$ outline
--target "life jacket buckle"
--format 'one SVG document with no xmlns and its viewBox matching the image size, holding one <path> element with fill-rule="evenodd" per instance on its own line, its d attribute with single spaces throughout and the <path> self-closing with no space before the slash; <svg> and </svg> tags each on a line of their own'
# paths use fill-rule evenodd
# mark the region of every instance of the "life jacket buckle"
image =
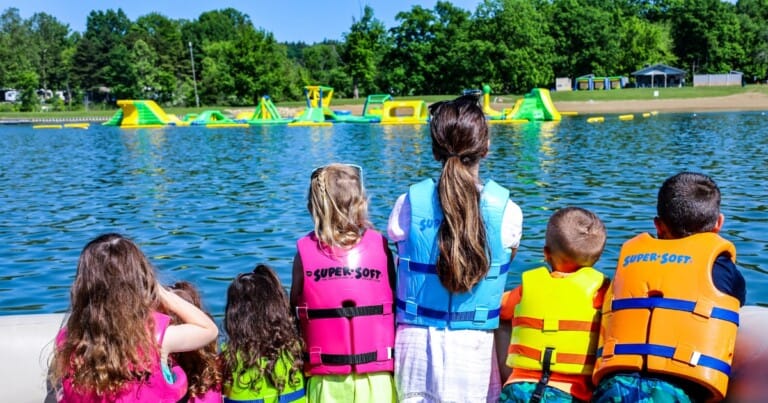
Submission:
<svg viewBox="0 0 768 403">
<path fill-rule="evenodd" d="M 489 313 L 489 309 L 485 307 L 482 307 L 478 306 L 475 310 L 473 319 L 473 323 L 477 324 L 481 324 L 486 322 L 488 321 Z"/>
<path fill-rule="evenodd" d="M 407 316 L 412 317 L 416 317 L 418 314 L 418 306 L 414 300 L 407 300 L 409 301 L 405 301 L 405 312 Z"/>
</svg>

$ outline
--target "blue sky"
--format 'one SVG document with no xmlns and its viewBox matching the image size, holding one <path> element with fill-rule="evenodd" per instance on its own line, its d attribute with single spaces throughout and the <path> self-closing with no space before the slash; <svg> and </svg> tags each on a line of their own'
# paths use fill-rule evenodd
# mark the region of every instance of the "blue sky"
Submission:
<svg viewBox="0 0 768 403">
<path fill-rule="evenodd" d="M 373 8 L 375 17 L 381 20 L 388 29 L 396 25 L 395 16 L 398 12 L 410 10 L 415 4 L 432 10 L 437 0 L 237 0 L 233 1 L 165 0 L 27 0 L 20 1 L 0 0 L 0 10 L 4 11 L 12 7 L 18 8 L 21 17 L 27 19 L 37 12 L 45 12 L 55 17 L 74 31 L 84 32 L 88 14 L 93 10 L 104 10 L 121 8 L 132 21 L 151 12 L 157 12 L 173 19 L 196 19 L 202 12 L 231 7 L 249 15 L 255 26 L 273 33 L 278 41 L 315 43 L 327 39 L 342 39 L 343 33 L 348 32 L 354 18 L 359 20 L 363 6 L 367 4 Z M 456 7 L 474 12 L 481 0 L 451 0 Z"/>
</svg>

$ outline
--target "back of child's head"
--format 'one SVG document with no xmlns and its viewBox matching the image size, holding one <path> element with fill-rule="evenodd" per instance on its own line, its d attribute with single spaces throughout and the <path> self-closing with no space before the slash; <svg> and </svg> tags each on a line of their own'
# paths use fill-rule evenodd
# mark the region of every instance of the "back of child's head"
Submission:
<svg viewBox="0 0 768 403">
<path fill-rule="evenodd" d="M 154 334 L 154 323 L 151 319 L 153 310 L 160 306 L 155 270 L 135 243 L 119 234 L 109 233 L 100 236 L 89 242 L 83 249 L 79 258 L 76 275 L 71 290 L 71 312 L 66 324 L 66 339 L 56 349 L 53 367 L 53 380 L 57 380 L 66 375 L 71 376 L 74 387 L 85 392 L 107 395 L 119 391 L 125 383 L 149 374 L 153 355 L 146 352 L 159 350 Z"/>
<path fill-rule="evenodd" d="M 263 376 L 278 389 L 284 389 L 285 379 L 278 377 L 274 370 L 277 362 L 286 355 L 294 361 L 289 373 L 290 380 L 301 374 L 302 360 L 302 344 L 291 314 L 287 295 L 274 271 L 268 265 L 258 264 L 252 272 L 239 274 L 228 287 L 224 322 L 227 338 L 227 344 L 221 355 L 222 371 L 225 383 L 230 383 L 241 374 L 233 373 L 239 369 L 243 371 L 254 370 L 261 376 L 248 380 L 254 386 Z"/>
<path fill-rule="evenodd" d="M 312 172 L 308 196 L 308 209 L 313 218 L 315 234 L 321 242 L 327 246 L 333 246 L 350 247 L 358 242 L 366 228 L 371 227 L 368 217 L 368 203 L 363 185 L 361 168 L 353 165 L 333 163 L 317 169 Z"/>
<path fill-rule="evenodd" d="M 604 224 L 597 215 L 588 210 L 578 207 L 566 207 L 556 211 L 550 218 L 547 225 L 545 239 L 545 245 L 551 256 L 572 262 L 581 267 L 592 267 L 599 259 L 606 243 L 606 230 Z"/>
<path fill-rule="evenodd" d="M 200 349 L 186 352 L 173 354 L 173 357 L 176 362 L 184 371 L 187 377 L 188 383 L 188 396 L 193 397 L 202 396 L 210 390 L 217 390 L 221 384 L 221 375 L 218 370 L 217 357 L 217 346 L 215 340 L 208 345 Z M 202 300 L 199 292 L 192 283 L 185 281 L 181 281 L 174 284 L 168 288 L 174 293 L 183 299 L 202 309 Z M 184 323 L 175 314 L 169 313 L 175 323 Z"/>
<path fill-rule="evenodd" d="M 486 119 L 476 97 L 469 95 L 449 101 L 438 102 L 430 106 L 430 130 L 433 156 L 444 165 L 438 184 L 438 195 L 444 218 L 438 232 L 438 242 L 440 253 L 436 263 L 438 275 L 443 286 L 451 292 L 466 292 L 485 277 L 490 267 L 486 233 L 480 209 L 480 193 L 476 172 L 479 161 L 487 155 L 489 148 L 489 134 Z"/>
<path fill-rule="evenodd" d="M 665 225 L 671 236 L 675 238 L 681 238 L 694 234 L 712 231 L 719 221 L 721 196 L 718 186 L 710 177 L 700 173 L 688 172 L 681 172 L 665 180 L 658 193 L 657 206 L 657 216 Z"/>
</svg>

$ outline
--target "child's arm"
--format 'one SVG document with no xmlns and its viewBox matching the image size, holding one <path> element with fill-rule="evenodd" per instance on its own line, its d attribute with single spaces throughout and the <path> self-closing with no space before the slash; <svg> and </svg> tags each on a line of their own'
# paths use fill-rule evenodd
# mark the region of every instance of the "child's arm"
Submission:
<svg viewBox="0 0 768 403">
<path fill-rule="evenodd" d="M 218 333 L 218 329 L 214 321 L 204 312 L 182 298 L 158 284 L 158 291 L 161 302 L 169 311 L 177 315 L 184 323 L 177 325 L 172 325 L 168 327 L 165 333 L 162 344 L 161 349 L 164 354 L 196 350 L 207 345 L 216 339 Z"/>
<path fill-rule="evenodd" d="M 393 292 L 396 292 L 396 275 L 395 263 L 393 255 L 391 250 L 389 247 L 389 243 L 387 239 L 383 237 L 383 247 L 385 250 L 387 257 L 387 267 L 390 286 Z"/>
<path fill-rule="evenodd" d="M 304 271 L 302 262 L 299 254 L 297 252 L 294 257 L 292 271 L 292 281 L 290 293 L 290 304 L 291 312 L 295 315 L 295 309 L 298 304 L 300 298 L 302 293 L 303 287 L 303 273 Z"/>
<path fill-rule="evenodd" d="M 521 285 L 513 290 L 505 292 L 502 297 L 499 327 L 494 332 L 494 336 L 496 355 L 499 365 L 499 369 L 502 381 L 506 381 L 511 374 L 512 369 L 506 365 L 506 361 L 510 342 L 512 326 L 511 325 L 514 314 L 515 306 L 520 302 L 522 290 Z"/>
</svg>

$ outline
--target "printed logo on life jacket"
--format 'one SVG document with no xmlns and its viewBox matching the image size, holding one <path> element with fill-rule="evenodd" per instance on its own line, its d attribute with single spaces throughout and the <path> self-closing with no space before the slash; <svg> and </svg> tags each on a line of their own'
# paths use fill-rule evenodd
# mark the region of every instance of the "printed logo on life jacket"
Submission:
<svg viewBox="0 0 768 403">
<path fill-rule="evenodd" d="M 320 268 L 313 271 L 306 271 L 305 273 L 307 277 L 313 277 L 315 282 L 322 280 L 343 279 L 351 278 L 355 279 L 372 280 L 379 280 L 381 276 L 381 271 L 377 269 L 364 268 L 360 267 L 356 268 L 344 267 L 329 267 L 327 268 Z"/>
<path fill-rule="evenodd" d="M 693 259 L 690 255 L 667 253 L 662 254 L 654 253 L 639 253 L 637 254 L 629 255 L 624 258 L 623 267 L 627 266 L 634 263 L 645 262 L 657 262 L 662 265 L 671 263 L 682 264 L 691 264 Z"/>
<path fill-rule="evenodd" d="M 429 228 L 435 228 L 440 226 L 442 220 L 440 219 L 425 219 L 427 218 L 419 220 L 419 225 L 420 231 L 423 231 Z"/>
</svg>

